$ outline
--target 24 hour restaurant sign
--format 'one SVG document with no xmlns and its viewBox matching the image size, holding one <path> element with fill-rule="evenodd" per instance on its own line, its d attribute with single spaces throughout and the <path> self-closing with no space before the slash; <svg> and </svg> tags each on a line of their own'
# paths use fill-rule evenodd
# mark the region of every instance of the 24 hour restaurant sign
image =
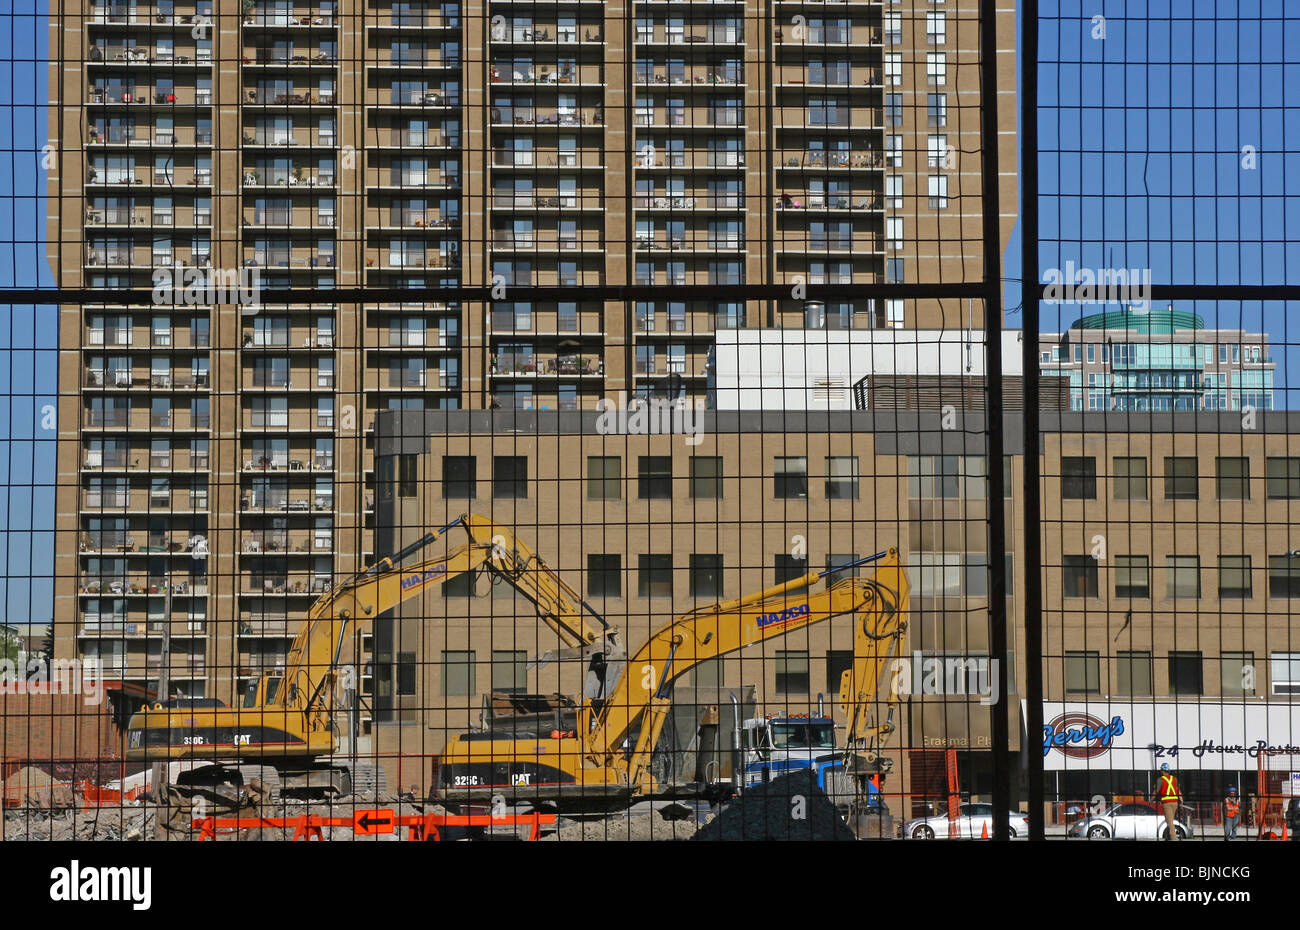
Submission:
<svg viewBox="0 0 1300 930">
<path fill-rule="evenodd" d="M 1273 770 L 1300 770 L 1300 704 L 1193 703 L 1045 702 L 1041 739 L 1045 771 L 1100 769 L 1157 769 L 1164 761 L 1177 770 L 1255 770 L 1263 759 L 1265 768 Z"/>
</svg>

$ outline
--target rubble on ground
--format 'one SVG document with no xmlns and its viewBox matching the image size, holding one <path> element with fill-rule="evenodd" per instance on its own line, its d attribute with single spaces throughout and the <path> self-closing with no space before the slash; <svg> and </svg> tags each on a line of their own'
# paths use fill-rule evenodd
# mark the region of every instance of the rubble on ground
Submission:
<svg viewBox="0 0 1300 930">
<path fill-rule="evenodd" d="M 719 841 L 792 840 L 801 841 L 854 840 L 855 836 L 844 821 L 829 798 L 818 785 L 813 771 L 806 770 L 775 778 L 769 783 L 746 788 L 744 793 L 734 798 L 692 838 L 701 841 Z"/>
</svg>

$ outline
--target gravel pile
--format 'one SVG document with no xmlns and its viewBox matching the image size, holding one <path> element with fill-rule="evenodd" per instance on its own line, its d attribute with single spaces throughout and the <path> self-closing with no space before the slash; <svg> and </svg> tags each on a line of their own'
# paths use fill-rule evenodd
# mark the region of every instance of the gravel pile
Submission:
<svg viewBox="0 0 1300 930">
<path fill-rule="evenodd" d="M 788 840 L 807 841 L 854 840 L 855 836 L 845 823 L 828 797 L 818 786 L 813 772 L 806 770 L 777 778 L 766 784 L 746 788 L 743 794 L 733 799 L 692 838 L 701 841 L 743 841 Z"/>
</svg>

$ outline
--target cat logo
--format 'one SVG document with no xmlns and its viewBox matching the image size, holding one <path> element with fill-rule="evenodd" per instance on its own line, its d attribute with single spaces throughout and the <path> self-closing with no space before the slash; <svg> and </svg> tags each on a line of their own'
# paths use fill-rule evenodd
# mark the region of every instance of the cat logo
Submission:
<svg viewBox="0 0 1300 930">
<path fill-rule="evenodd" d="M 233 745 L 249 745 L 251 742 L 251 734 L 234 734 L 233 741 Z"/>
<path fill-rule="evenodd" d="M 519 773 L 512 776 L 512 786 L 521 787 L 530 786 L 531 773 Z"/>
</svg>

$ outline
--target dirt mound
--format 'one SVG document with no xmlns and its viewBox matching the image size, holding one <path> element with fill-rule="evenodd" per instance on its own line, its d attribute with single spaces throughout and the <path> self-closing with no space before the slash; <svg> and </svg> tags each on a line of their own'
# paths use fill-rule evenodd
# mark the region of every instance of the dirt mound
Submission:
<svg viewBox="0 0 1300 930">
<path fill-rule="evenodd" d="M 61 808 L 72 807 L 74 800 L 73 792 L 69 784 L 57 781 L 41 769 L 29 766 L 19 770 L 5 780 L 0 791 L 7 806 L 13 805 L 26 808 Z"/>
<path fill-rule="evenodd" d="M 777 778 L 767 784 L 750 787 L 724 807 L 715 818 L 703 827 L 690 839 L 700 841 L 728 841 L 785 840 L 810 841 L 854 840 L 854 835 L 845 823 L 826 794 L 818 787 L 814 773 L 806 770 Z"/>
</svg>

